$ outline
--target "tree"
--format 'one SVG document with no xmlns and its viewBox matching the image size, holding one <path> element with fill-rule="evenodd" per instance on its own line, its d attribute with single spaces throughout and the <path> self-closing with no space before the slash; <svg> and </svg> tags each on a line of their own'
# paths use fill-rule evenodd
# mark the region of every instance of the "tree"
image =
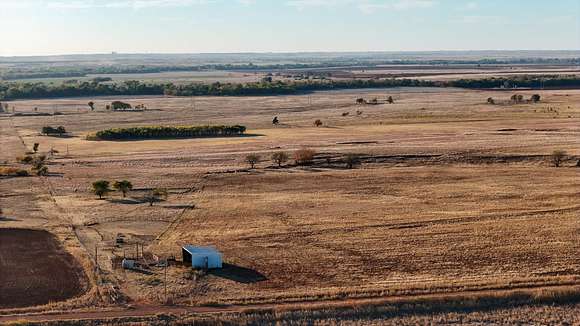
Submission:
<svg viewBox="0 0 580 326">
<path fill-rule="evenodd" d="M 495 100 L 491 97 L 490 96 L 487 100 L 487 103 L 492 105 L 495 104 Z"/>
<path fill-rule="evenodd" d="M 112 190 L 109 188 L 110 182 L 105 180 L 100 180 L 92 183 L 92 189 L 93 191 L 99 198 L 100 199 L 109 192 Z"/>
<path fill-rule="evenodd" d="M 517 94 L 517 102 L 519 103 L 523 102 L 523 95 L 519 94 L 518 96 Z"/>
<path fill-rule="evenodd" d="M 37 153 L 39 148 L 39 143 L 34 143 L 33 145 L 33 149 L 34 153 Z"/>
<path fill-rule="evenodd" d="M 289 160 L 289 155 L 285 152 L 279 151 L 281 152 L 276 152 L 272 154 L 272 161 L 274 162 L 280 167 Z"/>
<path fill-rule="evenodd" d="M 356 104 L 357 104 L 361 105 L 366 103 L 366 101 L 362 98 L 357 98 L 356 100 Z"/>
<path fill-rule="evenodd" d="M 394 98 L 393 100 L 392 96 L 390 96 L 387 98 L 387 102 L 390 104 L 393 104 L 394 102 Z"/>
<path fill-rule="evenodd" d="M 168 196 L 168 191 L 162 188 L 157 188 L 150 191 L 145 195 L 145 199 L 149 204 L 149 206 L 153 206 L 154 202 L 164 199 L 166 200 Z"/>
<path fill-rule="evenodd" d="M 294 154 L 295 163 L 298 165 L 304 165 L 311 164 L 313 160 L 316 153 L 314 150 L 303 148 L 304 149 L 297 150 Z"/>
<path fill-rule="evenodd" d="M 250 163 L 251 169 L 254 169 L 255 165 L 260 161 L 260 156 L 256 154 L 250 154 L 245 157 L 245 160 L 249 165 Z"/>
<path fill-rule="evenodd" d="M 117 181 L 113 184 L 113 188 L 117 190 L 122 192 L 124 198 L 125 196 L 126 198 L 126 193 L 134 188 L 131 182 L 127 180 L 123 180 L 121 181 Z"/>
<path fill-rule="evenodd" d="M 120 101 L 113 101 L 111 104 L 111 108 L 116 111 L 117 110 L 125 110 L 130 109 L 133 107 L 128 103 L 127 103 Z"/>
<path fill-rule="evenodd" d="M 344 158 L 344 162 L 346 163 L 348 169 L 352 169 L 354 166 L 359 164 L 360 163 L 360 159 L 358 155 L 356 154 L 348 153 L 350 154 L 346 154 Z"/>
<path fill-rule="evenodd" d="M 538 94 L 534 94 L 532 95 L 530 100 L 535 103 L 539 102 L 541 100 L 541 96 Z"/>
<path fill-rule="evenodd" d="M 560 167 L 567 155 L 567 154 L 565 151 L 561 150 L 555 150 L 552 154 L 551 158 L 552 164 L 556 167 Z"/>
<path fill-rule="evenodd" d="M 317 119 L 316 121 L 315 119 L 314 126 L 319 127 L 323 125 L 322 121 L 319 119 Z"/>
<path fill-rule="evenodd" d="M 279 120 L 277 116 L 273 118 L 272 123 L 273 125 L 277 125 L 279 124 Z"/>
<path fill-rule="evenodd" d="M 91 101 L 89 102 L 88 103 L 89 108 L 90 106 L 91 111 L 94 111 L 95 107 L 94 109 L 94 104 L 96 104 L 92 101 Z"/>
</svg>

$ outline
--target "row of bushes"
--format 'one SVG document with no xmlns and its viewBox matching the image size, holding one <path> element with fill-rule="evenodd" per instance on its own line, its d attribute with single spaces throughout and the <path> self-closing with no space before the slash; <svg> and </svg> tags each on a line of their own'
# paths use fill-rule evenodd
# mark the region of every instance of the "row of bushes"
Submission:
<svg viewBox="0 0 580 326">
<path fill-rule="evenodd" d="M 164 139 L 187 138 L 218 137 L 240 136 L 244 134 L 246 130 L 245 126 L 236 125 L 232 126 L 225 126 L 155 126 L 124 128 L 116 128 L 99 131 L 94 134 L 87 137 L 90 140 L 119 140 L 142 139 Z"/>
</svg>

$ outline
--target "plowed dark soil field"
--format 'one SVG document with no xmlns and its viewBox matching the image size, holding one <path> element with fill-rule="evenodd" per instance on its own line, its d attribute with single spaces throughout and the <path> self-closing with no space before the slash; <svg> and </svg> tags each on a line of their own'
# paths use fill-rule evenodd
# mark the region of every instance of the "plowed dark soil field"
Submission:
<svg viewBox="0 0 580 326">
<path fill-rule="evenodd" d="M 41 230 L 19 229 L 6 229 L 0 228 L 0 309 L 32 306 L 46 304 L 50 302 L 65 300 L 82 294 L 85 290 L 86 278 L 82 268 L 70 254 L 63 250 L 57 240 L 51 233 Z"/>
</svg>

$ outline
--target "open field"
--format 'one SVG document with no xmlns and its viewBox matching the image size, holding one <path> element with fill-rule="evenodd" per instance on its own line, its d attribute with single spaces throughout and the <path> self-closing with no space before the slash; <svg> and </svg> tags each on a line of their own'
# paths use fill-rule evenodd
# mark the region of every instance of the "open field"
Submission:
<svg viewBox="0 0 580 326">
<path fill-rule="evenodd" d="M 50 302 L 66 300 L 82 294 L 86 286 L 86 277 L 83 271 L 74 258 L 62 249 L 54 236 L 45 231 L 20 229 L 0 228 L 0 245 L 2 249 L 0 253 L 0 308 L 12 308 L 46 304 Z"/>
<path fill-rule="evenodd" d="M 181 265 L 168 268 L 168 288 L 170 300 L 185 305 L 220 304 L 263 304 L 431 294 L 451 294 L 459 292 L 539 289 L 550 286 L 574 287 L 580 284 L 580 168 L 574 166 L 580 157 L 580 90 L 518 91 L 528 99 L 534 92 L 542 95 L 541 103 L 508 104 L 512 92 L 420 88 L 321 92 L 306 95 L 263 97 L 121 97 L 130 104 L 145 104 L 149 110 L 138 112 L 106 112 L 104 106 L 117 98 L 82 98 L 10 102 L 18 112 L 61 112 L 53 116 L 4 116 L 0 118 L 4 165 L 19 166 L 14 159 L 39 142 L 41 153 L 55 148 L 59 153 L 48 160 L 49 176 L 0 179 L 1 190 L 7 194 L 0 199 L 7 220 L 0 220 L 0 227 L 24 228 L 49 223 L 73 226 L 73 234 L 101 268 L 102 287 L 115 286 L 131 303 L 158 304 L 164 300 L 163 268 L 153 266 L 149 275 L 120 270 L 114 258 L 134 254 L 136 244 L 144 244 L 145 251 L 159 255 L 179 255 L 181 244 L 215 245 L 223 254 L 227 265 L 224 271 L 194 274 Z M 114 126 L 240 124 L 248 127 L 248 136 L 229 138 L 125 141 L 87 141 L 85 134 Z M 292 152 L 305 146 L 318 152 L 312 166 L 300 167 L 292 161 L 278 169 L 269 158 L 274 151 Z M 134 188 L 125 199 L 115 192 L 101 200 L 89 191 L 91 182 L 99 179 L 132 181 Z M 147 191 L 160 186 L 169 190 L 169 198 L 150 207 L 143 199 Z M 69 137 L 49 137 L 38 134 L 44 125 L 63 126 L 71 133 Z M 389 95 L 394 97 L 395 104 L 355 105 L 356 97 L 385 99 Z M 566 150 L 569 159 L 558 169 L 549 162 L 553 150 Z M 345 168 L 344 154 L 357 153 L 362 163 L 353 169 Z M 249 169 L 243 158 L 251 152 L 263 156 L 255 169 Z M 24 193 L 17 185 L 25 179 L 30 191 Z M 32 205 L 22 205 L 18 196 L 27 196 Z M 125 244 L 114 244 L 118 234 L 124 235 Z M 488 96 L 498 100 L 496 105 L 485 104 Z M 270 124 L 274 115 L 280 118 L 280 126 Z M 91 112 L 86 105 L 94 100 L 97 109 Z M 322 119 L 322 127 L 313 127 L 314 119 Z M 96 245 L 100 250 L 95 258 L 92 250 Z"/>
</svg>

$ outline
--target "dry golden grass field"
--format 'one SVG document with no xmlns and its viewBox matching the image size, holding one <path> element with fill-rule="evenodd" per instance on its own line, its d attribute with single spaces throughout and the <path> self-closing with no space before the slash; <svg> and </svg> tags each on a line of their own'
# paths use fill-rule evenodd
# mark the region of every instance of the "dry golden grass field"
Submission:
<svg viewBox="0 0 580 326">
<path fill-rule="evenodd" d="M 146 104 L 146 112 L 107 112 L 103 107 L 117 98 L 92 98 L 14 101 L 10 103 L 20 115 L 0 115 L 1 159 L 3 166 L 28 168 L 15 161 L 38 142 L 41 154 L 53 149 L 59 152 L 48 158 L 49 176 L 0 179 L 0 205 L 3 211 L 0 227 L 37 228 L 52 231 L 85 268 L 94 289 L 61 305 L 75 307 L 97 302 L 157 305 L 165 301 L 164 268 L 152 266 L 152 275 L 121 270 L 118 257 L 134 255 L 136 244 L 143 244 L 145 252 L 161 256 L 180 255 L 181 244 L 214 245 L 224 254 L 225 268 L 221 271 L 194 274 L 184 266 L 171 265 L 167 270 L 168 296 L 172 302 L 187 305 L 244 305 L 317 302 L 382 297 L 399 297 L 492 291 L 540 289 L 548 287 L 577 290 L 580 283 L 580 166 L 580 90 L 518 91 L 527 98 L 538 92 L 542 98 L 539 103 L 508 104 L 512 92 L 417 88 L 320 92 L 307 95 L 260 97 L 145 97 L 121 98 L 132 104 Z M 234 138 L 122 141 L 88 141 L 87 133 L 117 126 L 239 124 L 249 127 L 246 136 Z M 91 183 L 99 179 L 132 181 L 134 188 L 125 199 L 116 191 L 99 200 L 90 190 Z M 291 153 L 306 147 L 317 152 L 312 166 L 296 166 L 292 160 L 279 168 L 269 158 L 276 150 Z M 168 188 L 169 198 L 150 207 L 141 197 L 151 188 Z M 71 133 L 68 137 L 49 137 L 39 134 L 44 125 L 63 126 Z M 395 104 L 355 105 L 356 97 L 384 99 L 393 95 Z M 556 150 L 566 151 L 567 157 L 560 168 L 551 165 L 551 153 Z M 510 310 L 488 315 L 488 322 L 510 321 Z M 255 169 L 249 169 L 244 157 L 254 152 L 262 157 Z M 348 170 L 344 161 L 345 154 L 357 154 L 361 163 Z M 550 319 L 561 309 L 580 315 L 577 306 L 545 309 Z M 453 315 L 438 316 L 459 322 L 479 319 L 476 311 L 462 319 Z M 424 323 L 423 317 L 402 316 L 400 324 Z M 117 234 L 123 234 L 126 243 L 115 245 Z M 86 102 L 95 101 L 97 110 L 90 112 Z M 26 116 L 36 110 L 50 116 Z M 95 246 L 99 271 L 94 273 Z M 495 105 L 485 104 L 489 96 L 497 100 Z M 372 318 L 367 323 L 380 324 L 380 317 Z M 276 127 L 271 122 L 275 115 L 281 120 Z M 324 124 L 314 127 L 317 118 Z"/>
</svg>

